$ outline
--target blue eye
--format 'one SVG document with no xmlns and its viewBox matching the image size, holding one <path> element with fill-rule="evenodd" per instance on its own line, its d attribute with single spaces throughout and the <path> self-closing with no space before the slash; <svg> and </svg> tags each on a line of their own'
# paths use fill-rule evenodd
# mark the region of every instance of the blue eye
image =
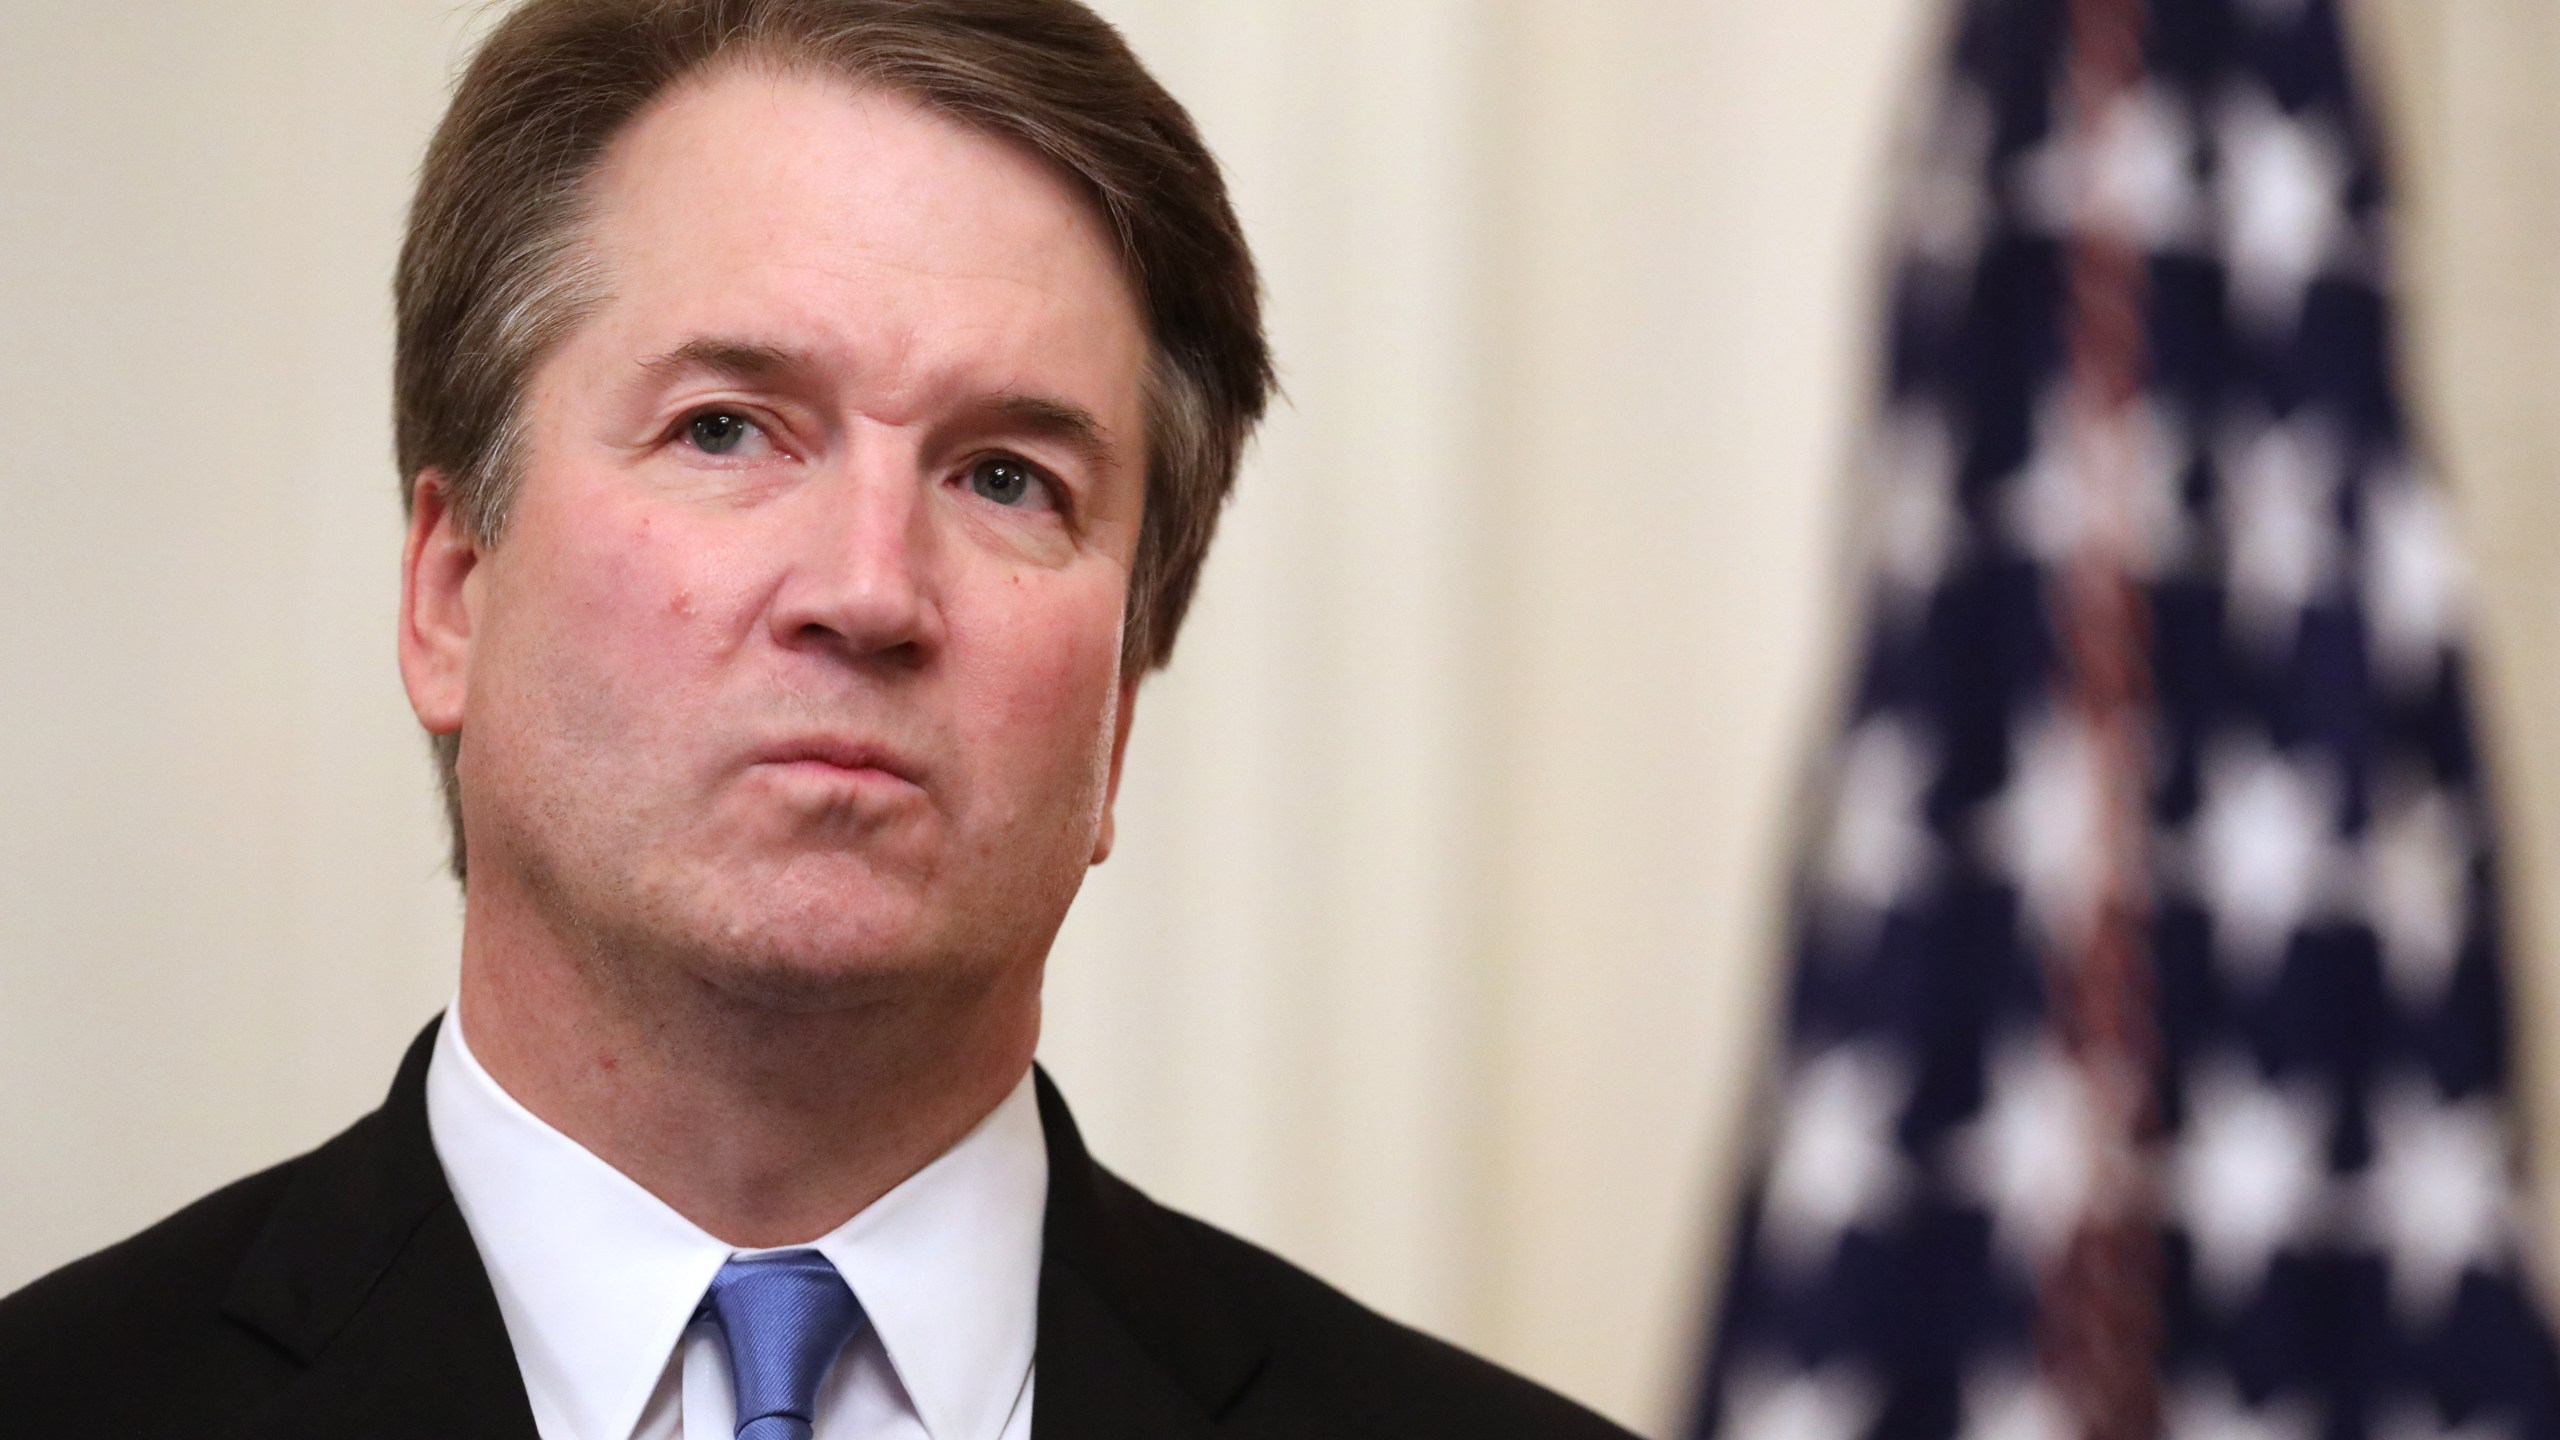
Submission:
<svg viewBox="0 0 2560 1440">
<path fill-rule="evenodd" d="M 1022 461 L 1000 456 L 980 459 L 970 469 L 970 482 L 973 492 L 1000 505 L 1020 506 L 1042 487 L 1043 483 L 1035 471 Z"/>
<path fill-rule="evenodd" d="M 714 411 L 695 416 L 687 425 L 687 435 L 696 448 L 707 454 L 726 455 L 735 451 L 753 429 L 752 422 L 732 412 Z"/>
</svg>

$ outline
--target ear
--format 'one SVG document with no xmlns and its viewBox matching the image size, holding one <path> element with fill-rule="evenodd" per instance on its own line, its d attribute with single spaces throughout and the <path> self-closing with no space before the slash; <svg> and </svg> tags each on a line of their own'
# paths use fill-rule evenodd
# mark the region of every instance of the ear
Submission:
<svg viewBox="0 0 2560 1440">
<path fill-rule="evenodd" d="M 460 730 L 464 715 L 470 643 L 479 587 L 473 583 L 483 554 L 454 505 L 447 477 L 432 467 L 421 472 L 415 485 L 403 555 L 398 635 L 399 667 L 414 714 L 429 733 L 444 736 Z"/>
<path fill-rule="evenodd" d="M 1097 866 L 1109 857 L 1115 840 L 1114 817 L 1116 798 L 1134 714 L 1134 704 L 1140 681 L 1138 676 L 1131 675 L 1120 682 L 1106 790 L 1095 848 L 1089 863 Z"/>
</svg>

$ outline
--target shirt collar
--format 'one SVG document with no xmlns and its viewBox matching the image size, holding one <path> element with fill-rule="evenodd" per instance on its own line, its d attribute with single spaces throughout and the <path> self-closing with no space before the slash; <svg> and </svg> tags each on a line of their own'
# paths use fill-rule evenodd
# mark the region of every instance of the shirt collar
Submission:
<svg viewBox="0 0 2560 1440">
<path fill-rule="evenodd" d="M 466 1043 L 457 1005 L 447 1012 L 427 1076 L 428 1119 L 435 1149 L 485 1264 L 543 1432 L 599 1437 L 631 1435 L 714 1274 L 739 1249 L 720 1242 L 514 1100 L 482 1069 Z M 995 1440 L 1030 1372 L 1048 1161 L 1029 1073 L 1006 1098 L 951 1149 L 811 1246 L 837 1267 L 860 1300 L 931 1440 Z"/>
<path fill-rule="evenodd" d="M 997 1440 L 1030 1372 L 1036 1339 L 1037 1297 L 1048 1165 L 1034 1088 L 1028 1070 L 1012 1091 L 965 1139 L 814 1245 L 842 1274 L 862 1303 L 932 1440 Z"/>
</svg>

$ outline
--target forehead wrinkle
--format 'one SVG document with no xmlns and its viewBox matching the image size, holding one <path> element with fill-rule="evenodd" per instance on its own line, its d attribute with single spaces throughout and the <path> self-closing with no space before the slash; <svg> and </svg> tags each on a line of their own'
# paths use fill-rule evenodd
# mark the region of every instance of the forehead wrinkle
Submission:
<svg viewBox="0 0 2560 1440">
<path fill-rule="evenodd" d="M 664 381 L 670 371 L 709 373 L 752 383 L 830 392 L 877 419 L 992 408 L 990 399 L 1020 393 L 1102 413 L 1113 423 L 1029 425 L 1085 453 L 1102 454 L 1130 427 L 1118 394 L 1062 394 L 1046 379 L 1043 356 L 1060 325 L 1085 331 L 1094 321 L 1088 271 L 1098 265 L 1112 294 L 1105 304 L 1134 320 L 1139 381 L 1154 347 L 1138 295 L 1089 195 L 1055 191 L 1056 171 L 1044 165 L 1025 166 L 1061 206 L 1014 194 L 992 207 L 980 200 L 955 211 L 931 175 L 899 174 L 865 194 L 841 194 L 827 186 L 781 187 L 828 212 L 814 227 L 799 224 L 806 210 L 770 217 L 757 207 L 709 215 L 711 230 L 669 239 L 666 178 L 707 142 L 687 129 L 649 135 L 637 133 L 671 118 L 662 112 L 635 123 L 597 177 L 587 239 L 614 272 L 647 271 L 642 313 L 667 308 L 696 312 L 691 334 L 660 335 L 682 342 L 642 364 L 641 374 Z M 1015 232 L 1000 254 L 971 246 L 923 249 L 869 223 L 867 213 L 883 208 L 943 210 L 948 223 Z M 887 135 L 903 110 L 948 129 L 957 123 L 891 91 L 866 97 L 891 100 L 897 109 L 864 105 L 848 115 L 861 141 Z M 984 317 L 992 294 L 1010 292 L 1011 321 L 954 325 L 954 313 Z M 723 86 L 709 82 L 673 98 L 667 109 L 702 101 Z M 784 88 L 764 96 L 770 112 L 796 117 Z M 708 314 L 690 298 L 706 292 L 725 298 Z M 1008 422 L 1044 419 L 1015 412 Z"/>
<path fill-rule="evenodd" d="M 968 333 L 986 326 L 959 327 L 909 320 L 876 335 L 845 363 L 845 372 L 856 389 L 855 407 L 877 421 L 906 424 L 934 412 L 970 423 L 999 422 L 1066 443 L 1096 459 L 1105 459 L 1113 432 L 1084 400 L 1055 393 L 1024 371 L 1024 354 L 991 354 L 966 342 Z M 1010 333 L 1015 326 L 994 327 Z"/>
</svg>

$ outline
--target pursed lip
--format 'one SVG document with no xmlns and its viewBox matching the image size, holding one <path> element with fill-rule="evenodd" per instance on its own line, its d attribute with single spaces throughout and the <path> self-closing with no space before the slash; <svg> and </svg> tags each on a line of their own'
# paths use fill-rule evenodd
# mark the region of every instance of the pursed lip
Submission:
<svg viewBox="0 0 2560 1440">
<path fill-rule="evenodd" d="M 909 757 L 878 743 L 828 736 L 802 736 L 784 740 L 760 749 L 753 758 L 756 765 L 831 770 L 855 777 L 867 772 L 883 775 L 914 785 L 922 785 L 923 768 Z"/>
</svg>

